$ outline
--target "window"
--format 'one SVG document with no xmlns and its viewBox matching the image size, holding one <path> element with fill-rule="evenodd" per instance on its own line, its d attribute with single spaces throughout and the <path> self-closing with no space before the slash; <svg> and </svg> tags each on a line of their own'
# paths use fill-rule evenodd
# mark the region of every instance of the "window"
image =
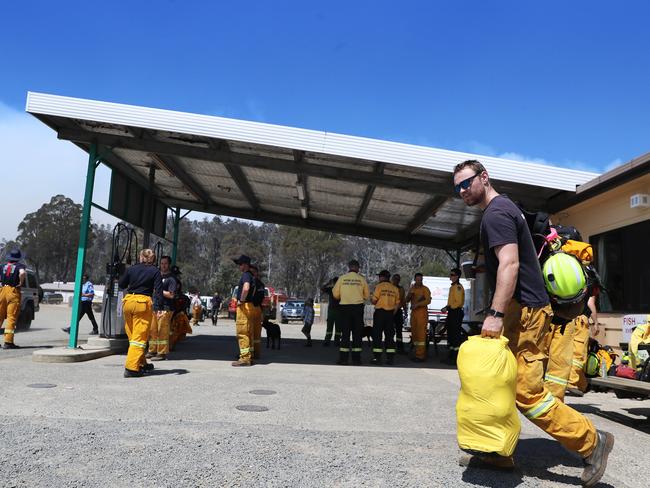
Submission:
<svg viewBox="0 0 650 488">
<path fill-rule="evenodd" d="M 606 312 L 643 313 L 650 313 L 650 255 L 648 250 L 650 243 L 650 219 L 643 222 L 593 236 L 589 238 L 594 250 L 596 267 L 602 279 L 606 291 L 602 293 L 599 299 L 599 310 Z"/>
</svg>

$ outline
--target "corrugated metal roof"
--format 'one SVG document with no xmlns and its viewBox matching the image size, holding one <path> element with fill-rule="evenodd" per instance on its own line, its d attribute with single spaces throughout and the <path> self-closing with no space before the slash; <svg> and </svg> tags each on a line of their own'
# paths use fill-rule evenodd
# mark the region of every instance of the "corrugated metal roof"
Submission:
<svg viewBox="0 0 650 488">
<path fill-rule="evenodd" d="M 478 209 L 468 208 L 451 192 L 451 171 L 458 162 L 468 159 L 480 159 L 487 167 L 496 187 L 531 208 L 543 208 L 551 198 L 575 192 L 576 187 L 598 176 L 592 173 L 394 142 L 210 116 L 29 92 L 26 110 L 58 132 L 59 138 L 69 140 L 86 150 L 94 143 L 99 144 L 105 163 L 146 188 L 149 167 L 153 165 L 159 169 L 153 191 L 166 205 L 231 216 L 452 249 L 465 247 L 472 242 L 480 216 Z"/>
</svg>

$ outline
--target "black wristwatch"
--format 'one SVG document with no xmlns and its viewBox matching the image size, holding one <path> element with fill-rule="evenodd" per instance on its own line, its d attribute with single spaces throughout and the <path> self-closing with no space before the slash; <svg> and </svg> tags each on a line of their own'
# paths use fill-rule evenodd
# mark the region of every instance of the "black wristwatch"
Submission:
<svg viewBox="0 0 650 488">
<path fill-rule="evenodd" d="M 496 318 L 502 318 L 505 316 L 504 313 L 497 311 L 491 308 L 487 310 L 487 315 L 492 316 Z"/>
</svg>

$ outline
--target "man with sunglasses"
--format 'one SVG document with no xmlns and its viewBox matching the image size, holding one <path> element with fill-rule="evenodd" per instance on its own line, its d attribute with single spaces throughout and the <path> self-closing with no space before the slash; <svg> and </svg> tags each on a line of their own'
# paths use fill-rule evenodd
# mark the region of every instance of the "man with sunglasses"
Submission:
<svg viewBox="0 0 650 488">
<path fill-rule="evenodd" d="M 482 245 L 484 249 L 488 279 L 493 292 L 492 301 L 482 327 L 481 336 L 497 338 L 502 334 L 509 339 L 509 345 L 517 360 L 516 400 L 518 409 L 532 422 L 557 440 L 566 448 L 578 454 L 583 458 L 585 466 L 582 476 L 583 486 L 594 486 L 603 476 L 614 441 L 613 435 L 596 429 L 586 417 L 557 399 L 550 393 L 544 383 L 544 364 L 548 358 L 548 346 L 547 339 L 552 313 L 530 232 L 522 212 L 507 196 L 499 194 L 492 185 L 487 170 L 478 160 L 468 160 L 454 167 L 453 180 L 455 190 L 468 206 L 478 205 L 483 211 L 480 229 Z M 512 458 L 466 456 L 460 460 L 462 465 L 481 466 L 491 468 L 513 468 Z"/>
</svg>

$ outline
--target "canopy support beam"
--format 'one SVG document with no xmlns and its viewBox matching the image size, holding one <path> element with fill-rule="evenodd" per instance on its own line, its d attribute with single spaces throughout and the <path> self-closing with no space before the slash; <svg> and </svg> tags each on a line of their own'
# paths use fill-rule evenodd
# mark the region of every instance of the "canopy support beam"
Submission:
<svg viewBox="0 0 650 488">
<path fill-rule="evenodd" d="M 97 145 L 93 143 L 90 147 L 87 169 L 86 184 L 80 226 L 80 230 L 77 255 L 77 259 L 75 271 L 75 282 L 70 324 L 70 334 L 68 347 L 73 349 L 77 348 L 78 340 L 78 327 L 79 311 L 81 303 L 82 279 L 83 279 L 86 250 L 88 241 L 89 228 L 95 177 L 95 172 L 97 167 L 98 157 Z"/>
</svg>

